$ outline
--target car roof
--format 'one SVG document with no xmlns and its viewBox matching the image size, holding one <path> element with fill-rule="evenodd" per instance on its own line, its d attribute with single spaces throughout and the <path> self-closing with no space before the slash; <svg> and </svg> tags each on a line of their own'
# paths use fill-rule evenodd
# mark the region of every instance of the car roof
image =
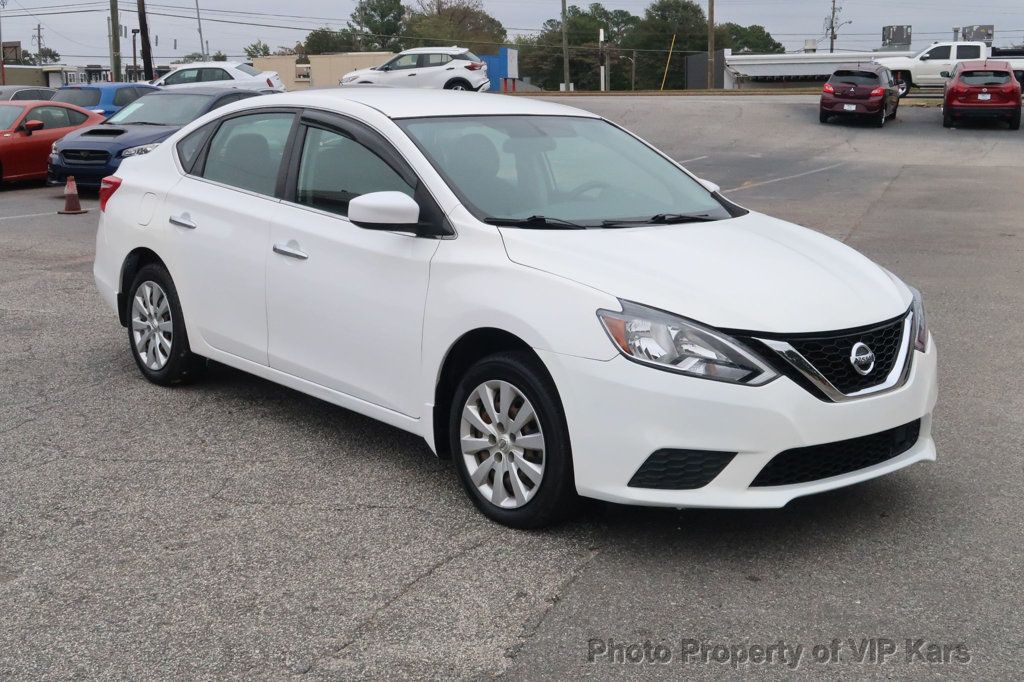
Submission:
<svg viewBox="0 0 1024 682">
<path fill-rule="evenodd" d="M 202 85 L 197 85 L 193 86 L 182 86 L 164 89 L 157 89 L 153 92 L 145 96 L 161 96 L 187 94 L 217 96 L 232 94 L 259 94 L 252 91 L 235 87 Z"/>
<path fill-rule="evenodd" d="M 861 63 L 854 63 L 842 64 L 835 69 L 836 72 L 845 70 L 862 71 L 868 71 L 878 73 L 888 69 L 885 66 L 871 62 L 865 62 Z"/>
<path fill-rule="evenodd" d="M 118 89 L 127 87 L 131 87 L 151 89 L 157 89 L 156 87 L 142 82 L 95 82 L 91 83 L 86 83 L 60 86 L 59 90 L 82 89 L 97 89 L 101 90 Z"/>
<path fill-rule="evenodd" d="M 24 90 L 41 90 L 54 91 L 54 89 L 47 86 L 33 85 L 0 85 L 0 93 L 5 93 L 18 92 Z"/>
<path fill-rule="evenodd" d="M 973 60 L 960 62 L 960 71 L 973 69 L 984 70 L 1002 70 L 1011 71 L 1012 68 L 1008 61 L 991 59 L 989 60 Z"/>
<path fill-rule="evenodd" d="M 209 68 L 213 67 L 224 68 L 224 67 L 235 68 L 241 64 L 241 62 L 222 62 L 212 61 L 210 62 L 193 62 L 178 64 L 172 64 L 173 70 L 177 70 L 185 68 Z"/>
<path fill-rule="evenodd" d="M 389 88 L 336 88 L 279 93 L 268 99 L 276 106 L 303 106 L 330 109 L 342 102 L 356 102 L 376 110 L 392 119 L 422 117 L 488 115 L 545 115 L 601 118 L 593 113 L 529 97 L 519 97 L 463 91 Z"/>
<path fill-rule="evenodd" d="M 460 54 L 468 51 L 468 48 L 454 46 L 442 47 L 426 47 L 412 48 L 404 51 L 400 54 L 418 54 L 431 53 L 454 54 Z"/>
</svg>

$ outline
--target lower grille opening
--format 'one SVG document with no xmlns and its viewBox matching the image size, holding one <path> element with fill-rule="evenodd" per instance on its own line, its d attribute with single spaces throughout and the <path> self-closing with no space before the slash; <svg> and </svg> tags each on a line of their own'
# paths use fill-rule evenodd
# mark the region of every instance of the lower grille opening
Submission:
<svg viewBox="0 0 1024 682">
<path fill-rule="evenodd" d="M 672 449 L 661 449 L 651 454 L 628 482 L 628 487 L 670 490 L 685 490 L 701 488 L 711 482 L 735 457 L 736 453 L 709 451 Z"/>
<path fill-rule="evenodd" d="M 845 474 L 876 465 L 901 455 L 913 447 L 919 439 L 921 423 L 919 419 L 907 424 L 875 434 L 836 442 L 787 450 L 775 456 L 759 473 L 750 487 L 776 486 L 810 482 Z"/>
</svg>

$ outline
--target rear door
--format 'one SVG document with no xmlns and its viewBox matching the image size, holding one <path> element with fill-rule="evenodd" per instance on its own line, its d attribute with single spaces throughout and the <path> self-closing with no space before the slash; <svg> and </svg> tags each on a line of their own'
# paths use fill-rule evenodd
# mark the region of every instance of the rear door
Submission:
<svg viewBox="0 0 1024 682">
<path fill-rule="evenodd" d="M 210 138 L 187 174 L 168 192 L 161 217 L 173 230 L 174 264 L 181 276 L 172 271 L 189 317 L 190 332 L 198 333 L 209 347 L 264 366 L 267 362 L 266 298 L 265 293 L 269 215 L 279 201 L 280 184 L 279 173 L 294 127 L 296 112 L 283 109 L 246 111 L 222 119 L 210 133 Z M 194 136 L 207 134 L 203 128 L 180 141 L 177 151 L 179 160 L 190 154 L 189 145 L 198 144 Z"/>
<path fill-rule="evenodd" d="M 454 70 L 451 64 L 452 58 L 450 55 L 442 53 L 428 53 L 421 56 L 420 80 L 419 87 L 443 88 Z"/>
</svg>

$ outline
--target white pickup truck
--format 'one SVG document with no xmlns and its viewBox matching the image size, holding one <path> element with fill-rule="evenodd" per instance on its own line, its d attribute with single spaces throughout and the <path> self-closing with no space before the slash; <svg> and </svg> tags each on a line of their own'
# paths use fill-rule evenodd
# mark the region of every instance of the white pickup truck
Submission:
<svg viewBox="0 0 1024 682">
<path fill-rule="evenodd" d="M 942 72 L 951 72 L 956 64 L 961 61 L 993 58 L 1010 62 L 1019 81 L 1024 85 L 1024 49 L 991 48 L 983 42 L 937 42 L 913 57 L 889 57 L 875 58 L 875 62 L 889 68 L 900 83 L 900 95 L 906 94 L 910 87 L 943 87 L 946 80 Z"/>
</svg>

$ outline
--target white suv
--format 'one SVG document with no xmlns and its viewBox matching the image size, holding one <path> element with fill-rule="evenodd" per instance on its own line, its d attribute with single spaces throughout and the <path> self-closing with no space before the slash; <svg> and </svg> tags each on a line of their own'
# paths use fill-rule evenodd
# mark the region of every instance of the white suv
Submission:
<svg viewBox="0 0 1024 682">
<path fill-rule="evenodd" d="M 350 72 L 341 78 L 339 85 L 373 84 L 394 87 L 429 88 L 482 91 L 487 89 L 490 82 L 486 65 L 478 56 L 464 48 L 452 46 L 415 48 L 399 53 L 383 65 Z"/>
</svg>

